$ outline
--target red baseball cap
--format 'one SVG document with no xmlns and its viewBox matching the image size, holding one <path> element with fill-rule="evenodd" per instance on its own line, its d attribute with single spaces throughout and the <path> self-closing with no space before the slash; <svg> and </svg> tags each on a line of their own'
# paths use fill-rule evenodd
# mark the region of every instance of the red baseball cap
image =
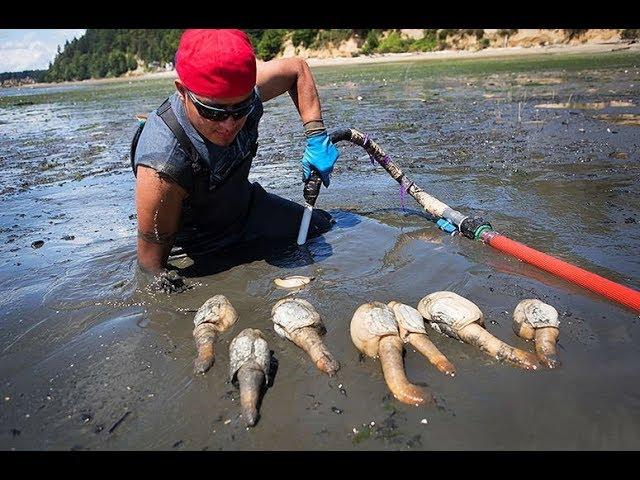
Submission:
<svg viewBox="0 0 640 480">
<path fill-rule="evenodd" d="M 256 83 L 256 61 L 250 39 L 243 31 L 231 29 L 190 29 L 183 32 L 176 54 L 176 70 L 181 81 L 187 89 L 200 96 L 212 98 L 225 98 L 242 96 L 249 93 Z"/>
</svg>

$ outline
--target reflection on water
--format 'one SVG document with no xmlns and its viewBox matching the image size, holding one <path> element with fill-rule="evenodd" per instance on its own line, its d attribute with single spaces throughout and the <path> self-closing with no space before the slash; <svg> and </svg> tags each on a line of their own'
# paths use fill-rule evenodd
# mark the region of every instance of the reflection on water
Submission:
<svg viewBox="0 0 640 480">
<path fill-rule="evenodd" d="M 638 370 L 638 316 L 629 311 L 476 242 L 443 233 L 410 197 L 402 204 L 397 184 L 359 148 L 343 143 L 330 188 L 322 190 L 316 206 L 331 211 L 336 223 L 328 233 L 303 245 L 253 245 L 194 263 L 183 257 L 174 262 L 192 288 L 177 296 L 140 291 L 136 281 L 134 183 L 127 154 L 137 123 L 133 114 L 151 111 L 174 89 L 171 79 L 0 91 L 0 349 L 3 407 L 0 411 L 0 447 L 7 449 L 538 449 L 638 449 Z M 616 121 L 640 114 L 638 54 L 611 54 L 598 57 L 550 57 L 492 61 L 413 62 L 314 69 L 329 128 L 352 127 L 371 135 L 414 182 L 432 195 L 464 213 L 481 215 L 509 237 L 640 290 L 640 150 L 636 123 Z M 353 311 L 363 302 L 397 300 L 415 306 L 425 294 L 452 289 L 480 306 L 492 334 L 530 352 L 533 346 L 516 338 L 511 329 L 511 311 L 521 299 L 536 297 L 557 307 L 561 317 L 560 354 L 564 366 L 557 371 L 529 373 L 498 363 L 472 347 L 429 333 L 436 346 L 457 366 L 455 380 L 442 375 L 410 351 L 404 358 L 408 377 L 436 394 L 439 408 L 411 408 L 390 397 L 377 362 L 360 359 L 348 332 Z M 284 96 L 267 103 L 251 178 L 275 193 L 302 203 L 299 162 L 305 143 L 291 99 Z M 275 335 L 270 318 L 272 304 L 290 293 L 276 288 L 273 279 L 288 275 L 316 276 L 316 280 L 295 294 L 315 305 L 327 328 L 325 342 L 343 366 L 335 379 L 324 377 L 297 347 Z M 238 392 L 227 380 L 229 341 L 245 327 L 261 328 L 278 363 L 278 376 L 264 397 L 259 425 L 247 432 L 239 418 Z M 240 318 L 216 343 L 216 362 L 206 376 L 193 377 L 193 314 L 214 293 L 228 296 Z M 569 108 L 535 108 L 542 104 L 568 104 Z M 598 105 L 599 114 L 574 105 Z"/>
</svg>

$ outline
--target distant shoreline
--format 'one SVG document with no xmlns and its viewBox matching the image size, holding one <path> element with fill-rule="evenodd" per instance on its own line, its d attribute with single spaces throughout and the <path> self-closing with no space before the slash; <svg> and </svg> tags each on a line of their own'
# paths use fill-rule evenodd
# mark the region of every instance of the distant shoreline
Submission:
<svg viewBox="0 0 640 480">
<path fill-rule="evenodd" d="M 559 45 L 524 47 L 486 48 L 478 51 L 462 50 L 446 50 L 430 52 L 415 52 L 388 54 L 377 54 L 369 56 L 327 58 L 327 59 L 310 58 L 306 60 L 310 66 L 327 66 L 357 64 L 380 63 L 417 60 L 432 60 L 478 58 L 514 57 L 534 55 L 555 54 L 572 54 L 605 53 L 616 51 L 627 51 L 640 52 L 640 43 L 613 42 L 609 43 L 574 45 Z"/>
<path fill-rule="evenodd" d="M 446 60 L 481 58 L 514 57 L 551 54 L 594 54 L 618 51 L 640 52 L 640 43 L 620 42 L 574 45 L 558 45 L 526 47 L 487 48 L 479 51 L 461 50 L 446 50 L 430 52 L 417 52 L 378 54 L 368 56 L 323 58 L 307 58 L 306 60 L 310 67 L 370 64 L 407 61 Z M 173 70 L 135 75 L 131 74 L 113 78 L 90 79 L 79 81 L 71 81 L 55 83 L 34 83 L 11 88 L 29 89 L 46 87 L 83 84 L 88 85 L 118 82 L 127 82 L 165 78 L 177 78 L 177 73 Z"/>
</svg>

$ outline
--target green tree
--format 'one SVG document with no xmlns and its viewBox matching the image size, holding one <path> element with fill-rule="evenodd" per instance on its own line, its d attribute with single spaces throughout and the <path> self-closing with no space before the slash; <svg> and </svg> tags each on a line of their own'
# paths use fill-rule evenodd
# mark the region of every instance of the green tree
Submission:
<svg viewBox="0 0 640 480">
<path fill-rule="evenodd" d="M 399 53 L 408 51 L 410 46 L 414 42 L 410 39 L 405 39 L 401 37 L 400 33 L 396 31 L 391 31 L 388 36 L 381 40 L 379 45 L 377 51 L 381 53 Z"/>
<path fill-rule="evenodd" d="M 303 29 L 299 30 L 294 30 L 291 38 L 293 46 L 297 47 L 301 45 L 306 48 L 310 46 L 315 40 L 318 34 L 319 30 L 317 29 Z"/>
<path fill-rule="evenodd" d="M 262 29 L 246 29 L 248 30 L 244 30 L 247 34 L 252 42 L 252 46 L 256 49 L 261 39 L 263 34 L 266 30 Z"/>
<path fill-rule="evenodd" d="M 121 75 L 127 71 L 137 68 L 138 60 L 146 64 L 153 62 L 173 62 L 178 43 L 183 30 L 179 29 L 88 29 L 83 36 L 66 42 L 63 48 L 58 47 L 57 54 L 48 69 L 44 78 L 48 81 L 57 81 L 79 79 L 92 77 L 97 78 Z"/>
<path fill-rule="evenodd" d="M 336 47 L 343 41 L 348 39 L 353 33 L 353 30 L 347 29 L 326 29 L 324 30 L 319 30 L 317 36 L 315 40 L 310 47 L 315 48 L 327 48 L 330 44 Z"/>
<path fill-rule="evenodd" d="M 379 45 L 379 42 L 377 30 L 370 30 L 367 35 L 365 42 L 361 51 L 363 54 L 368 55 L 375 52 Z"/>
<path fill-rule="evenodd" d="M 256 53 L 259 58 L 265 61 L 271 60 L 273 58 L 281 52 L 283 41 L 286 31 L 279 29 L 269 29 L 265 30 L 257 46 Z"/>
<path fill-rule="evenodd" d="M 436 30 L 425 29 L 423 32 L 423 37 L 413 42 L 409 47 L 409 51 L 432 51 L 436 49 L 438 41 L 437 40 Z"/>
</svg>

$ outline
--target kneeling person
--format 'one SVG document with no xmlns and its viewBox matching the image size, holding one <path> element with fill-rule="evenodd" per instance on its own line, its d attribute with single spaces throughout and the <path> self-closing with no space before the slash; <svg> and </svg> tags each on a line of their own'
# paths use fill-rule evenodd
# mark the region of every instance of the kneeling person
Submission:
<svg viewBox="0 0 640 480">
<path fill-rule="evenodd" d="M 308 65 L 302 58 L 273 60 L 257 65 L 248 35 L 238 30 L 187 30 L 181 38 L 176 57 L 176 90 L 155 112 L 151 113 L 134 141 L 132 148 L 132 162 L 136 178 L 136 201 L 138 225 L 137 261 L 143 271 L 155 275 L 163 274 L 172 246 L 181 246 L 191 258 L 210 254 L 220 249 L 260 239 L 266 241 L 295 240 L 303 209 L 301 205 L 267 192 L 257 183 L 248 182 L 248 174 L 257 149 L 258 127 L 263 111 L 262 103 L 286 92 L 290 94 L 304 126 L 307 142 L 302 162 L 304 181 L 309 178 L 312 170 L 317 171 L 325 186 L 329 186 L 330 174 L 339 155 L 324 127 L 316 85 Z M 309 232 L 310 237 L 321 235 L 332 226 L 329 213 L 315 209 Z"/>
</svg>

